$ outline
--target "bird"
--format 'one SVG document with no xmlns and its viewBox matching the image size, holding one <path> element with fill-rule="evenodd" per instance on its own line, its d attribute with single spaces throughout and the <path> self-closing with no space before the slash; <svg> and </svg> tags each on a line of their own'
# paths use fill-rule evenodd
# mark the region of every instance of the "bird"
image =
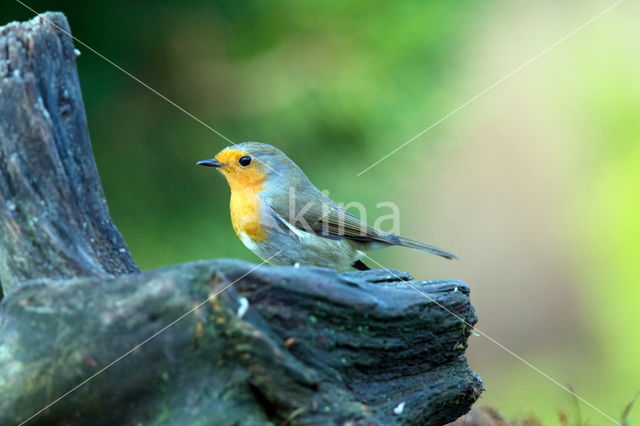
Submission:
<svg viewBox="0 0 640 426">
<path fill-rule="evenodd" d="M 216 168 L 226 179 L 231 191 L 230 200 L 230 212 L 232 225 L 236 234 L 245 246 L 264 261 L 273 265 L 309 265 L 331 268 L 340 271 L 371 269 L 361 260 L 367 251 L 390 246 L 397 246 L 420 250 L 449 259 L 458 259 L 455 255 L 434 246 L 376 229 L 341 207 L 316 187 L 299 167 L 281 150 L 269 144 L 257 142 L 243 142 L 226 147 L 210 159 L 198 161 L 197 165 Z"/>
</svg>

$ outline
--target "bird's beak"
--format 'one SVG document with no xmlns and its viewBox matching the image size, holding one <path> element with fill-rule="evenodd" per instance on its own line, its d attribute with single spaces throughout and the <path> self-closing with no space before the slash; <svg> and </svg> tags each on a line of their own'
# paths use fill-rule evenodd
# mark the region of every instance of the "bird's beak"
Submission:
<svg viewBox="0 0 640 426">
<path fill-rule="evenodd" d="M 210 167 L 222 167 L 227 165 L 225 164 L 220 162 L 215 158 L 199 161 L 195 164 L 198 165 Z"/>
</svg>

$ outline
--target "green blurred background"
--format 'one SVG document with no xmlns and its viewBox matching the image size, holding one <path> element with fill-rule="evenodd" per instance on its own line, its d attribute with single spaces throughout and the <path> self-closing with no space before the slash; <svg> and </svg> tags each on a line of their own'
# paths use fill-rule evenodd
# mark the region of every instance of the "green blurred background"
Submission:
<svg viewBox="0 0 640 426">
<path fill-rule="evenodd" d="M 74 35 L 234 141 L 255 140 L 271 143 L 285 150 L 321 189 L 327 189 L 336 201 L 360 201 L 369 207 L 368 220 L 390 212 L 375 205 L 389 200 L 401 207 L 401 233 L 450 249 L 463 259 L 457 263 L 395 248 L 374 255 L 384 266 L 407 270 L 422 279 L 457 278 L 470 282 L 480 329 L 616 419 L 640 387 L 640 227 L 640 61 L 637 2 L 626 1 L 360 177 L 358 173 L 608 7 L 610 1 L 550 1 L 310 2 L 100 1 L 33 1 L 27 3 L 39 11 L 60 10 L 68 16 Z M 228 187 L 214 171 L 194 166 L 195 161 L 212 156 L 229 143 L 81 46 L 78 65 L 97 163 L 113 216 L 140 265 L 146 269 L 205 258 L 230 257 L 257 260 L 234 236 L 228 217 Z M 487 390 L 480 403 L 493 406 L 511 420 L 534 414 L 551 424 L 557 423 L 557 410 L 565 410 L 575 420 L 579 415 L 567 393 L 484 337 L 471 337 L 469 355 L 472 367 L 484 378 Z M 30 19 L 34 14 L 11 0 L 3 0 L 0 22 Z M 579 416 L 595 425 L 611 422 L 583 404 Z M 639 406 L 630 417 L 640 424 Z"/>
</svg>

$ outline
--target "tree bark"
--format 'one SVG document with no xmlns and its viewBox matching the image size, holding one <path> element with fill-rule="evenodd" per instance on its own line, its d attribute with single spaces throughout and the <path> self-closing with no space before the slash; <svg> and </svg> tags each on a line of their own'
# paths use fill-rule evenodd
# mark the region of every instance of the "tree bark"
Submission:
<svg viewBox="0 0 640 426">
<path fill-rule="evenodd" d="M 92 156 L 68 24 L 61 13 L 48 13 L 27 22 L 0 27 L 0 282 L 6 295 L 0 303 L 0 424 L 16 424 L 27 421 L 36 424 L 254 425 L 259 424 L 338 425 L 437 425 L 447 423 L 466 413 L 482 391 L 481 379 L 469 369 L 464 355 L 471 326 L 477 321 L 466 284 L 458 281 L 411 281 L 409 274 L 391 271 L 371 271 L 340 274 L 330 269 L 259 266 L 235 260 L 217 260 L 186 264 L 140 273 L 110 218 Z"/>
<path fill-rule="evenodd" d="M 195 310 L 34 419 L 43 424 L 119 424 L 137 422 L 168 425 L 211 424 L 211 418 L 219 425 L 285 423 L 312 425 L 337 424 L 443 424 L 465 413 L 482 391 L 480 379 L 469 369 L 463 356 L 470 330 L 460 320 L 444 311 L 440 304 L 473 325 L 476 317 L 469 303 L 467 285 L 458 281 L 412 282 L 425 296 L 383 271 L 340 275 L 332 270 L 317 268 L 261 267 L 251 272 L 252 265 L 241 261 L 221 260 L 186 264 L 126 277 L 79 279 L 62 283 L 51 281 L 21 287 L 3 303 L 0 360 L 0 423 L 20 422 L 190 310 Z M 405 407 L 398 415 L 393 412 L 402 403 Z M 224 287 L 235 282 L 230 288 L 214 297 Z"/>
<path fill-rule="evenodd" d="M 0 29 L 0 283 L 6 295 L 20 282 L 38 277 L 69 278 L 84 276 L 105 276 L 139 272 L 123 239 L 111 221 L 93 157 L 75 62 L 75 52 L 67 22 L 62 14 L 51 13 L 24 23 L 12 23 Z"/>
</svg>

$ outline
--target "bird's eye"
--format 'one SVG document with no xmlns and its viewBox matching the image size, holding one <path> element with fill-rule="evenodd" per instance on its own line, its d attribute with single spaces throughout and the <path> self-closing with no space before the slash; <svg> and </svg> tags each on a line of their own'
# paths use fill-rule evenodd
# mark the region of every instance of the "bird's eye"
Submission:
<svg viewBox="0 0 640 426">
<path fill-rule="evenodd" d="M 243 167 L 246 167 L 250 165 L 252 160 L 253 159 L 249 156 L 243 156 L 238 160 L 239 164 Z"/>
</svg>

